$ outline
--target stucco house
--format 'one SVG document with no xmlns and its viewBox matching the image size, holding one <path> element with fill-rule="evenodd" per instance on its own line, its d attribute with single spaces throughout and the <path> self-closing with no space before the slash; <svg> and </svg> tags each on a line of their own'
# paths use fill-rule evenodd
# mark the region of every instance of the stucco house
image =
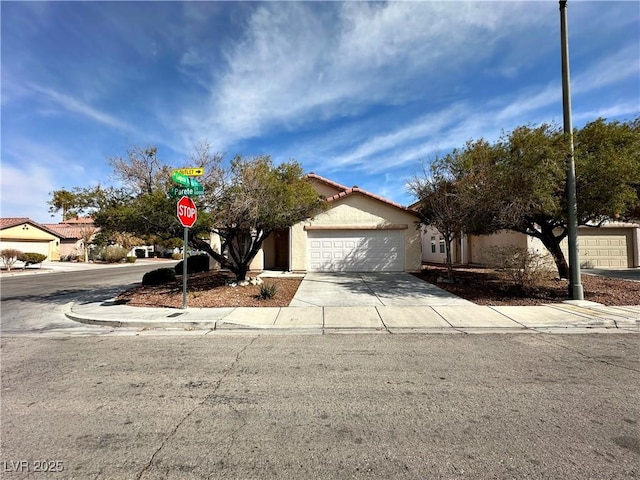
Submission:
<svg viewBox="0 0 640 480">
<path fill-rule="evenodd" d="M 60 246 L 61 238 L 59 234 L 49 228 L 34 221 L 26 217 L 19 218 L 0 218 L 0 250 L 5 249 L 15 249 L 25 253 L 33 252 L 43 254 L 47 256 L 46 260 L 51 261 L 55 261 L 60 259 Z"/>
<path fill-rule="evenodd" d="M 421 250 L 420 231 L 415 227 L 418 218 L 414 212 L 403 206 L 357 187 L 347 187 L 310 172 L 307 177 L 320 196 L 328 202 L 327 210 L 313 218 L 296 224 L 289 228 L 275 231 L 264 242 L 262 248 L 250 266 L 250 270 L 279 270 L 309 272 L 375 271 L 379 272 L 418 271 L 421 267 Z M 213 245 L 219 247 L 219 239 L 212 239 Z"/>
<path fill-rule="evenodd" d="M 580 264 L 582 268 L 640 268 L 640 223 L 608 222 L 599 227 L 581 226 L 578 230 L 578 244 Z M 452 243 L 452 258 L 455 263 L 464 264 L 490 264 L 490 252 L 494 247 L 517 246 L 543 254 L 548 252 L 538 239 L 517 232 L 503 231 L 495 234 L 479 236 L 464 235 Z M 422 227 L 422 261 L 433 263 L 446 263 L 444 239 L 434 227 Z M 569 251 L 566 238 L 561 245 L 566 257 Z"/>
<path fill-rule="evenodd" d="M 62 259 L 70 257 L 82 257 L 84 253 L 85 242 L 87 245 L 99 230 L 94 224 L 93 218 L 88 217 L 80 217 L 66 220 L 56 224 L 44 224 L 42 225 L 60 236 L 60 249 L 59 254 Z"/>
</svg>

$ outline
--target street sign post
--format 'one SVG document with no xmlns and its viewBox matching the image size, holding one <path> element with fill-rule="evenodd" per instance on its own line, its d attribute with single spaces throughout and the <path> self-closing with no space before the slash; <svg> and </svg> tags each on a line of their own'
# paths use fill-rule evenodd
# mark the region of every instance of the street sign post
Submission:
<svg viewBox="0 0 640 480">
<path fill-rule="evenodd" d="M 169 191 L 169 195 L 173 198 L 179 198 L 183 196 L 188 196 L 190 197 L 195 196 L 199 196 L 204 194 L 204 189 L 201 185 L 200 187 L 172 187 Z"/>
<path fill-rule="evenodd" d="M 201 184 L 197 181 L 183 174 L 176 170 L 175 169 L 172 173 L 171 177 L 174 182 L 185 187 L 197 188 L 195 187 L 203 188 Z"/>
<path fill-rule="evenodd" d="M 188 176 L 202 176 L 204 173 L 204 168 L 201 167 L 193 168 L 194 167 L 190 168 L 176 169 L 172 170 L 172 175 L 175 171 L 183 175 Z"/>
<path fill-rule="evenodd" d="M 197 208 L 192 199 L 184 195 L 177 203 L 177 216 L 184 228 L 183 249 L 183 285 L 182 306 L 183 310 L 187 308 L 187 301 L 186 297 L 187 287 L 187 256 L 188 234 L 188 229 L 194 225 L 197 219 Z"/>
</svg>

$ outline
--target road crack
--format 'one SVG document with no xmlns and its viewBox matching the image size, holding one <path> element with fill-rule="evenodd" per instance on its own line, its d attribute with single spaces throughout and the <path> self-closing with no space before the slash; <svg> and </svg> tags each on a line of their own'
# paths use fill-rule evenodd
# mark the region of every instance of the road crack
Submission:
<svg viewBox="0 0 640 480">
<path fill-rule="evenodd" d="M 155 459 L 165 447 L 165 446 L 187 420 L 201 407 L 215 396 L 217 391 L 223 382 L 234 368 L 239 362 L 241 357 L 244 353 L 260 336 L 255 336 L 242 348 L 237 352 L 234 360 L 222 374 L 218 380 L 214 383 L 212 391 L 208 394 L 187 413 L 180 420 L 164 439 L 159 447 L 158 447 L 149 460 L 136 476 L 136 480 L 140 480 L 145 473 L 150 469 L 153 464 Z M 247 422 L 231 434 L 234 435 L 239 430 L 245 426 Z M 235 408 L 231 408 L 237 413 L 239 413 Z"/>
</svg>

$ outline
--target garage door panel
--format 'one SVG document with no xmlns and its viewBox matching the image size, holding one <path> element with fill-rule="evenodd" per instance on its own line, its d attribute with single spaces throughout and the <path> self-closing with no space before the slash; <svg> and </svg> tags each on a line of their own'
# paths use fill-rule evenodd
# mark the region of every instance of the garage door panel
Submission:
<svg viewBox="0 0 640 480">
<path fill-rule="evenodd" d="M 628 242 L 627 235 L 614 233 L 606 234 L 588 234 L 582 233 L 578 239 L 580 262 L 583 267 L 587 267 L 596 268 L 600 267 L 609 268 L 625 268 L 630 266 L 628 255 L 627 242 Z"/>
<path fill-rule="evenodd" d="M 309 232 L 309 271 L 404 271 L 404 232 L 389 230 L 353 230 L 343 231 L 338 230 L 334 231 Z"/>
</svg>

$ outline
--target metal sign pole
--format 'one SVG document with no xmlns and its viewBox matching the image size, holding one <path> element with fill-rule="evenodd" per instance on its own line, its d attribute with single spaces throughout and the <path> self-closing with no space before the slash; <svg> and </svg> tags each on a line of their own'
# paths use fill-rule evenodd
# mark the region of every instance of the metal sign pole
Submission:
<svg viewBox="0 0 640 480">
<path fill-rule="evenodd" d="M 188 232 L 188 227 L 185 227 L 184 230 L 183 256 L 183 286 L 182 305 L 182 309 L 187 309 L 187 300 L 186 296 L 187 288 L 187 254 Z"/>
</svg>

